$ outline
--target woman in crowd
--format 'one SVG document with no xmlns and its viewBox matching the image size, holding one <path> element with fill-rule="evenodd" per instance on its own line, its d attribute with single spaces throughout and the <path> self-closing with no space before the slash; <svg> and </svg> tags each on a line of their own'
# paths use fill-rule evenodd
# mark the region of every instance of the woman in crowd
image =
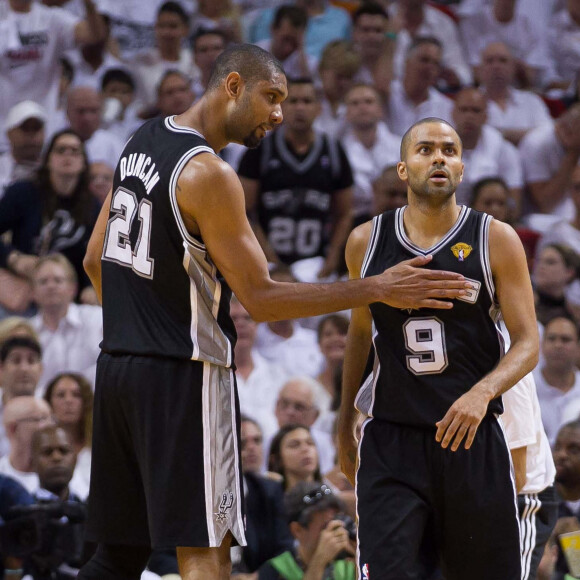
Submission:
<svg viewBox="0 0 580 580">
<path fill-rule="evenodd" d="M 330 396 L 332 401 L 335 396 L 335 387 L 336 375 L 343 363 L 346 344 L 346 337 L 348 330 L 349 321 L 347 317 L 340 314 L 331 314 L 321 319 L 317 331 L 317 335 L 319 347 L 324 359 L 324 367 L 322 371 L 316 378 L 320 384 L 322 384 Z"/>
<path fill-rule="evenodd" d="M 560 244 L 548 244 L 540 252 L 535 261 L 533 279 L 536 302 L 536 312 L 538 321 L 544 324 L 556 316 L 570 316 L 566 304 L 566 289 L 578 275 L 580 264 L 580 256 L 570 247 Z"/>
<path fill-rule="evenodd" d="M 41 165 L 34 180 L 17 182 L 8 188 L 0 201 L 0 234 L 11 232 L 11 246 L 0 246 L 0 267 L 5 266 L 15 274 L 25 278 L 29 276 L 39 256 L 54 252 L 63 253 L 71 262 L 77 272 L 81 289 L 90 285 L 82 264 L 88 241 L 99 211 L 99 203 L 89 192 L 89 169 L 84 145 L 78 135 L 70 129 L 55 134 L 48 146 Z"/>
<path fill-rule="evenodd" d="M 505 182 L 499 177 L 488 177 L 478 181 L 473 185 L 470 206 L 475 210 L 487 213 L 496 219 L 505 222 L 509 222 L 509 206 L 510 192 Z"/>
<path fill-rule="evenodd" d="M 93 395 L 91 384 L 81 374 L 68 372 L 59 374 L 51 380 L 47 387 L 44 397 L 51 407 L 54 419 L 67 433 L 77 456 L 77 462 L 71 485 L 71 489 L 84 500 L 88 496 L 90 472 L 92 427 Z"/>
<path fill-rule="evenodd" d="M 268 470 L 281 475 L 284 491 L 288 491 L 300 481 L 321 481 L 321 476 L 319 464 L 318 450 L 308 427 L 296 424 L 290 424 L 281 428 L 273 438 L 270 447 L 268 463 Z"/>
</svg>

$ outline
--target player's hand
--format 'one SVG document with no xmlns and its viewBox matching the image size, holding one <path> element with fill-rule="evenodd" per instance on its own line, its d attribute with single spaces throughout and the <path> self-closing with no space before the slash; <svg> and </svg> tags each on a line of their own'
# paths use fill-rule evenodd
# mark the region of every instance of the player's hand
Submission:
<svg viewBox="0 0 580 580">
<path fill-rule="evenodd" d="M 452 299 L 467 295 L 467 290 L 473 286 L 460 274 L 453 272 L 426 269 L 422 268 L 432 260 L 432 256 L 420 256 L 404 261 L 384 271 L 381 275 L 386 286 L 383 302 L 393 307 L 403 309 L 433 308 L 440 309 L 449 309 L 453 307 Z"/>
<path fill-rule="evenodd" d="M 465 437 L 465 449 L 469 449 L 473 442 L 479 425 L 486 414 L 489 402 L 488 397 L 477 391 L 471 390 L 466 393 L 456 400 L 441 420 L 436 423 L 437 429 L 435 440 L 440 443 L 443 448 L 447 448 L 452 441 L 451 450 L 456 451 Z"/>
<path fill-rule="evenodd" d="M 355 484 L 356 462 L 358 446 L 356 438 L 355 438 L 352 425 L 347 421 L 339 416 L 338 425 L 338 461 L 340 469 L 354 488 Z"/>
<path fill-rule="evenodd" d="M 321 533 L 313 558 L 325 565 L 333 561 L 340 552 L 345 551 L 354 556 L 354 551 L 346 530 L 342 521 L 338 520 L 333 520 L 328 523 L 326 527 Z"/>
</svg>

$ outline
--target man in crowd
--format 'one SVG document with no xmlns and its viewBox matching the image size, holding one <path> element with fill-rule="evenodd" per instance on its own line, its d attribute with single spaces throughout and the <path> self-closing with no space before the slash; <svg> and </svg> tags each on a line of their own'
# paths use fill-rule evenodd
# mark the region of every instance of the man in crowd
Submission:
<svg viewBox="0 0 580 580">
<path fill-rule="evenodd" d="M 191 87 L 191 83 L 188 77 L 178 70 L 168 70 L 162 77 L 158 85 L 157 94 L 157 106 L 160 116 L 164 117 L 181 114 L 190 107 L 194 100 L 194 94 Z"/>
</svg>

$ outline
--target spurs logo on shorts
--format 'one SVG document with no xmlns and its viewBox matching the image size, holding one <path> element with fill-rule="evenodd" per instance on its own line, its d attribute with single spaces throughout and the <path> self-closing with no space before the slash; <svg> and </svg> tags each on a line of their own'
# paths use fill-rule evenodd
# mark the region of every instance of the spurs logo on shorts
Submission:
<svg viewBox="0 0 580 580">
<path fill-rule="evenodd" d="M 228 513 L 231 509 L 233 505 L 234 499 L 234 494 L 230 491 L 226 490 L 222 495 L 221 501 L 219 507 L 219 511 L 215 515 L 217 521 L 221 522 L 225 521 L 228 517 Z"/>
</svg>

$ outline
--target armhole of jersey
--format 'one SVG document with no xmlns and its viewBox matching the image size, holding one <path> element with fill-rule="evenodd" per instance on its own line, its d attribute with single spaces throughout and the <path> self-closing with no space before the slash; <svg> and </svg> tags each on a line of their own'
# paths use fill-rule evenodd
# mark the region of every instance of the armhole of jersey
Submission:
<svg viewBox="0 0 580 580">
<path fill-rule="evenodd" d="M 338 150 L 338 146 L 337 141 L 333 138 L 325 134 L 325 136 L 328 146 L 332 177 L 335 181 L 339 178 L 341 170 L 341 166 L 340 157 Z"/>
<path fill-rule="evenodd" d="M 179 209 L 176 197 L 176 188 L 179 177 L 184 167 L 192 158 L 201 153 L 207 152 L 215 155 L 215 152 L 208 146 L 201 145 L 193 148 L 186 152 L 177 163 L 171 175 L 169 185 L 169 193 L 170 201 L 176 222 L 179 230 L 184 240 L 190 244 L 201 249 L 205 249 L 204 245 L 189 234 L 185 225 Z"/>
<path fill-rule="evenodd" d="M 372 258 L 378 242 L 383 215 L 375 216 L 372 221 L 372 229 L 371 233 L 361 268 L 361 273 L 360 277 L 364 278 L 370 262 Z"/>
<path fill-rule="evenodd" d="M 483 213 L 480 230 L 480 251 L 482 268 L 486 285 L 492 305 L 497 305 L 497 300 L 495 294 L 495 288 L 490 261 L 489 242 L 489 234 L 490 224 L 494 217 Z"/>
</svg>

